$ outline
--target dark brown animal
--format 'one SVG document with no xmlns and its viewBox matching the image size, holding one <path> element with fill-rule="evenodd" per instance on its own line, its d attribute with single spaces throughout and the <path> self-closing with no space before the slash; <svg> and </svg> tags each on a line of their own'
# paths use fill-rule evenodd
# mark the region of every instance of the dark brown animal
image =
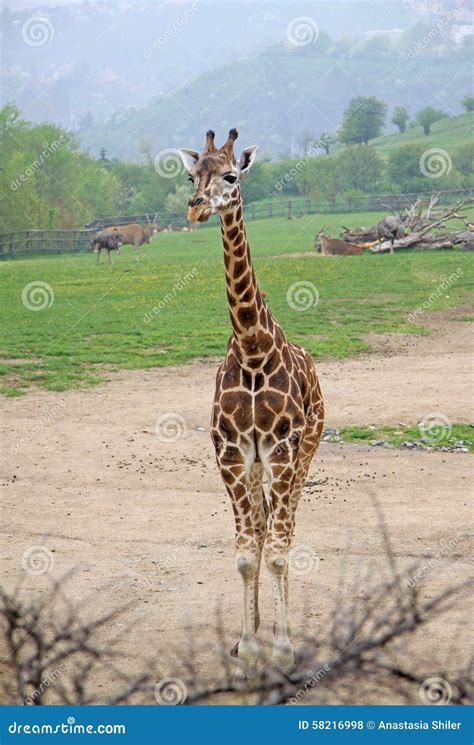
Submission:
<svg viewBox="0 0 474 745">
<path fill-rule="evenodd" d="M 97 264 L 100 260 L 100 254 L 103 249 L 107 251 L 109 263 L 112 264 L 111 251 L 117 250 L 117 256 L 120 252 L 120 247 L 122 244 L 121 238 L 121 233 L 114 231 L 102 230 L 94 235 L 91 241 L 91 247 L 97 254 Z"/>
<path fill-rule="evenodd" d="M 113 231 L 120 233 L 122 237 L 122 245 L 133 245 L 135 254 L 136 261 L 139 261 L 139 247 L 145 243 L 149 243 L 151 238 L 157 231 L 157 225 L 153 223 L 148 225 L 131 224 L 120 226 L 109 226 L 103 229 L 108 232 Z"/>
</svg>

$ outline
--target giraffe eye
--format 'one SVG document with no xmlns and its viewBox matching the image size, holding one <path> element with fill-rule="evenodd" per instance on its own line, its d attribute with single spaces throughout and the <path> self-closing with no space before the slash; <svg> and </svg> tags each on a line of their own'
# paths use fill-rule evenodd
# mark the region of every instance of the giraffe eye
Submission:
<svg viewBox="0 0 474 745">
<path fill-rule="evenodd" d="M 229 183 L 232 184 L 236 182 L 237 178 L 235 175 L 231 174 L 227 174 L 223 176 L 223 178 L 224 180 Z"/>
<path fill-rule="evenodd" d="M 194 178 L 191 176 L 189 176 L 188 179 L 190 182 L 194 184 Z"/>
</svg>

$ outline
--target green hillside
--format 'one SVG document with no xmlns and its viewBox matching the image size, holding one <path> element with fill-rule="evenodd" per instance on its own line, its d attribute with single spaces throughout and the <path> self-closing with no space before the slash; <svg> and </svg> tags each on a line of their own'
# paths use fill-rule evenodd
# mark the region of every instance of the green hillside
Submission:
<svg viewBox="0 0 474 745">
<path fill-rule="evenodd" d="M 275 158 L 287 156 L 298 144 L 298 137 L 305 131 L 317 138 L 322 131 L 336 131 L 340 124 L 343 111 L 354 96 L 375 95 L 388 103 L 390 112 L 394 106 L 405 106 L 412 116 L 421 108 L 432 103 L 433 91 L 445 91 L 443 108 L 449 115 L 460 111 L 460 101 L 471 92 L 470 70 L 465 58 L 466 51 L 455 48 L 437 57 L 435 65 L 430 50 L 410 60 L 405 49 L 380 50 L 368 44 L 360 50 L 344 50 L 329 40 L 320 38 L 314 48 L 290 49 L 284 44 L 274 46 L 253 57 L 244 57 L 198 75 L 188 84 L 175 91 L 158 96 L 143 108 L 130 107 L 119 111 L 102 127 L 89 130 L 83 137 L 83 144 L 96 155 L 103 146 L 111 156 L 128 159 L 137 159 L 145 141 L 154 155 L 164 148 L 184 146 L 197 147 L 202 145 L 203 133 L 212 125 L 220 140 L 233 125 L 240 129 L 243 146 L 257 141 L 262 151 Z M 419 132 L 409 130 L 408 138 Z"/>
<path fill-rule="evenodd" d="M 468 112 L 461 115 L 440 120 L 432 125 L 430 134 L 425 137 L 421 126 L 412 127 L 402 134 L 398 133 L 383 136 L 373 140 L 369 143 L 384 155 L 398 147 L 409 144 L 422 144 L 431 147 L 441 148 L 449 151 L 456 147 L 473 141 L 474 135 L 474 112 Z"/>
</svg>

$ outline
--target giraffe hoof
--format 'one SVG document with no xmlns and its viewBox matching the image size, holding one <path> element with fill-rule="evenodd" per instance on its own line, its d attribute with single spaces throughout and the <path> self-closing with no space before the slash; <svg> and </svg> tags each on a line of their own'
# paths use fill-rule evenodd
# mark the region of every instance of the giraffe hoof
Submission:
<svg viewBox="0 0 474 745">
<path fill-rule="evenodd" d="M 233 657 L 238 657 L 238 653 L 239 643 L 238 641 L 231 649 L 230 651 L 230 655 Z"/>
<path fill-rule="evenodd" d="M 293 646 L 289 643 L 275 648 L 272 656 L 274 663 L 286 673 L 290 673 L 294 668 L 295 663 L 294 660 L 294 653 Z"/>
</svg>

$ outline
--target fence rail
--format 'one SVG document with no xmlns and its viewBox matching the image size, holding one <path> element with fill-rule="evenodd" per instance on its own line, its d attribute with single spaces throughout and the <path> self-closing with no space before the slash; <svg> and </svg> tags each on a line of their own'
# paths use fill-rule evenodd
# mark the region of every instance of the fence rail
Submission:
<svg viewBox="0 0 474 745">
<path fill-rule="evenodd" d="M 143 224 L 156 221 L 161 228 L 179 229 L 188 226 L 184 211 L 178 214 L 155 213 L 151 211 L 147 213 L 104 217 L 98 218 L 83 228 L 70 230 L 62 229 L 30 230 L 16 231 L 0 235 L 0 258 L 10 258 L 23 254 L 71 253 L 87 250 L 92 235 L 98 230 L 111 225 L 122 225 L 135 222 Z M 320 215 L 352 212 L 387 212 L 387 207 L 396 210 L 402 209 L 419 199 L 428 200 L 434 192 L 425 192 L 400 195 L 365 195 L 346 197 L 342 195 L 332 202 L 324 202 L 300 196 L 289 199 L 273 199 L 266 202 L 244 204 L 245 219 L 265 219 L 277 217 L 284 217 L 290 219 L 312 214 Z M 436 192 L 439 204 L 448 206 L 469 197 L 474 199 L 474 189 L 465 189 Z"/>
<path fill-rule="evenodd" d="M 79 252 L 88 248 L 92 236 L 96 230 L 84 228 L 68 230 L 64 229 L 31 230 L 16 231 L 0 235 L 0 258 L 6 259 L 11 258 L 19 254 L 38 254 Z"/>
<path fill-rule="evenodd" d="M 387 206 L 394 210 L 406 208 L 420 197 L 428 200 L 432 192 L 410 193 L 398 196 L 393 194 L 383 195 L 362 195 L 345 197 L 343 194 L 331 202 L 318 200 L 301 196 L 295 196 L 291 198 L 276 197 L 266 202 L 261 202 L 244 204 L 244 212 L 247 219 L 266 219 L 276 217 L 285 217 L 289 219 L 309 214 L 324 214 L 369 211 L 386 211 Z M 179 213 L 157 213 L 150 211 L 146 213 L 135 215 L 101 217 L 90 223 L 85 227 L 99 229 L 112 225 L 121 225 L 134 222 L 146 224 L 155 220 L 163 228 L 167 227 L 174 228 L 184 227 L 188 225 L 184 210 Z M 474 189 L 460 189 L 447 191 L 435 192 L 439 197 L 438 203 L 442 205 L 450 205 L 466 197 L 474 197 Z"/>
</svg>

